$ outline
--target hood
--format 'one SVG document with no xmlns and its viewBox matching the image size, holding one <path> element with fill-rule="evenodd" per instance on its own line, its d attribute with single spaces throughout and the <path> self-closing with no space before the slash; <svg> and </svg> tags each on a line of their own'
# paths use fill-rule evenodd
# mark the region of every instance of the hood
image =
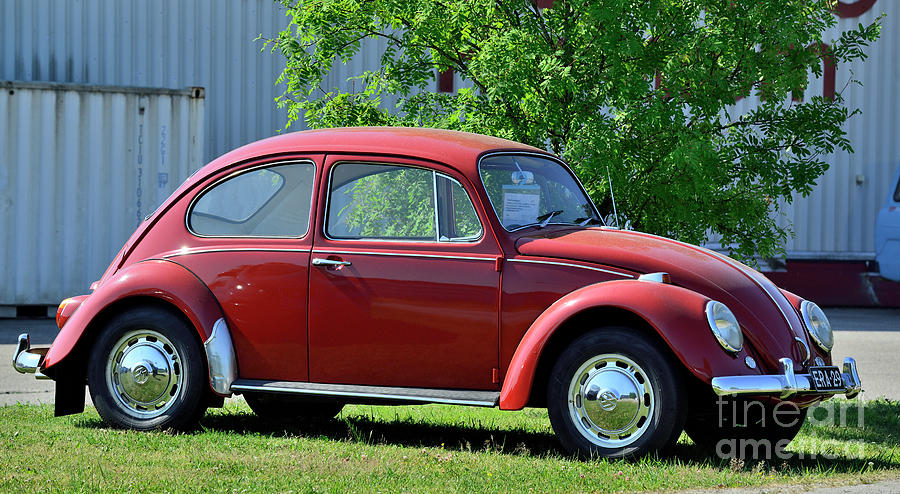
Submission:
<svg viewBox="0 0 900 494">
<path fill-rule="evenodd" d="M 806 357 L 806 353 L 794 338 L 799 337 L 813 351 L 812 345 L 796 311 L 779 289 L 759 272 L 726 256 L 707 249 L 665 238 L 637 232 L 595 228 L 556 231 L 520 238 L 516 245 L 518 252 L 523 255 L 585 261 L 618 267 L 642 273 L 668 272 L 674 284 L 702 294 L 727 305 L 735 315 L 743 328 L 746 348 L 747 342 L 755 350 L 754 354 L 767 372 L 779 372 L 779 358 L 791 357 L 799 368 Z"/>
</svg>

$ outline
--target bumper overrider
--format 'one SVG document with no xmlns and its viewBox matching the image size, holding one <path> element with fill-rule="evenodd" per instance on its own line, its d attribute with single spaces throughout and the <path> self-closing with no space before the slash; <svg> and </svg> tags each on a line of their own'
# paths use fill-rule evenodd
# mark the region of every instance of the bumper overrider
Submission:
<svg viewBox="0 0 900 494">
<path fill-rule="evenodd" d="M 226 396 L 231 395 L 231 385 L 237 379 L 238 371 L 236 358 L 230 332 L 224 319 L 220 318 L 214 324 L 210 335 L 204 342 L 204 349 L 209 370 L 209 381 L 212 389 L 217 395 Z M 12 359 L 14 368 L 21 373 L 33 373 L 37 379 L 51 379 L 40 371 L 49 347 L 32 348 L 29 333 L 19 334 L 18 343 Z"/>
<path fill-rule="evenodd" d="M 777 396 L 784 400 L 799 395 L 832 395 L 843 394 L 848 398 L 853 398 L 861 392 L 861 383 L 857 370 L 855 359 L 848 357 L 843 362 L 842 376 L 843 386 L 836 389 L 819 390 L 811 374 L 796 374 L 794 370 L 794 362 L 789 358 L 781 358 L 780 362 L 783 370 L 783 374 L 727 376 L 714 377 L 711 382 L 712 387 L 715 393 L 720 396 L 731 395 L 762 395 Z"/>
<path fill-rule="evenodd" d="M 16 370 L 21 373 L 28 373 L 35 374 L 36 379 L 49 379 L 49 377 L 43 374 L 40 370 L 41 365 L 49 347 L 32 348 L 29 334 L 19 334 L 17 346 L 13 356 L 13 365 Z"/>
</svg>

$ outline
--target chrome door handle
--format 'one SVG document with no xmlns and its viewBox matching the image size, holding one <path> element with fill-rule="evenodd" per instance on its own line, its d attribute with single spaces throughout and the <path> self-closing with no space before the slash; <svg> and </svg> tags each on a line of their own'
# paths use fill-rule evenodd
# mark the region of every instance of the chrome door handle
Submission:
<svg viewBox="0 0 900 494">
<path fill-rule="evenodd" d="M 349 266 L 353 264 L 349 261 L 337 260 L 318 258 L 313 258 L 312 263 L 313 266 Z"/>
</svg>

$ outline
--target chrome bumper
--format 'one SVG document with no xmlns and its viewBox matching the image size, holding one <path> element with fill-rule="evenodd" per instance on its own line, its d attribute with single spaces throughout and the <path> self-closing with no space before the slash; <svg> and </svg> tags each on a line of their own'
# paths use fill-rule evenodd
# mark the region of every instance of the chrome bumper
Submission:
<svg viewBox="0 0 900 494">
<path fill-rule="evenodd" d="M 26 333 L 19 335 L 16 349 L 13 356 L 13 366 L 15 370 L 21 373 L 33 373 L 37 379 L 50 379 L 39 370 L 46 353 L 49 349 L 48 347 L 35 348 L 31 348 L 30 336 Z"/>
<path fill-rule="evenodd" d="M 843 394 L 848 398 L 852 398 L 858 395 L 861 390 L 861 384 L 855 360 L 849 357 L 844 359 L 842 376 L 843 380 L 843 389 L 831 391 L 820 391 L 815 389 L 810 374 L 795 374 L 793 361 L 789 358 L 780 359 L 783 369 L 783 374 L 730 376 L 714 377 L 711 384 L 715 393 L 720 396 L 727 395 L 775 395 L 785 399 L 800 394 L 830 395 Z"/>
</svg>

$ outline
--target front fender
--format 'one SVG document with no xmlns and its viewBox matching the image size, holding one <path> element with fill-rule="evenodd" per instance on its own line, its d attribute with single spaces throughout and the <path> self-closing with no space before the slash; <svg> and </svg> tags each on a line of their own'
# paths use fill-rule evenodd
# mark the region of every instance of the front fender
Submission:
<svg viewBox="0 0 900 494">
<path fill-rule="evenodd" d="M 690 373 L 708 384 L 715 375 L 734 375 L 760 372 L 746 368 L 744 361 L 746 347 L 736 355 L 725 352 L 711 333 L 704 310 L 709 298 L 694 291 L 668 284 L 631 280 L 605 282 L 587 286 L 568 294 L 554 303 L 537 318 L 522 338 L 512 358 L 501 390 L 500 409 L 517 410 L 523 408 L 528 402 L 540 357 L 550 339 L 563 324 L 574 316 L 586 310 L 598 308 L 618 308 L 629 312 L 643 319 L 661 338 Z"/>
<path fill-rule="evenodd" d="M 166 260 L 147 260 L 126 267 L 107 280 L 83 301 L 72 316 L 66 321 L 50 348 L 43 362 L 42 371 L 47 375 L 53 377 L 55 367 L 67 358 L 88 330 L 91 324 L 102 311 L 117 302 L 134 297 L 151 297 L 170 303 L 186 316 L 197 331 L 201 341 L 206 341 L 212 333 L 216 321 L 224 317 L 221 308 L 212 293 L 193 273 L 177 263 Z"/>
</svg>

